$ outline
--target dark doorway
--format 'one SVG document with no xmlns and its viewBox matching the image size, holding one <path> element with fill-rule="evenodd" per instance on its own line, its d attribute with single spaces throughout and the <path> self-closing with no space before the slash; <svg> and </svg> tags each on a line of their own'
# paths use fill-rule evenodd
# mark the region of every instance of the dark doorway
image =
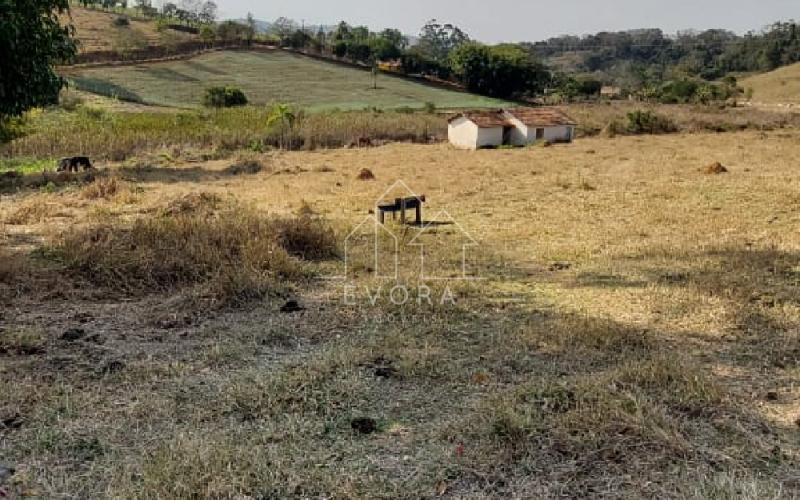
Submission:
<svg viewBox="0 0 800 500">
<path fill-rule="evenodd" d="M 512 143 L 512 135 L 514 128 L 513 126 L 505 126 L 503 129 L 503 133 L 502 144 L 505 145 L 511 145 Z"/>
<path fill-rule="evenodd" d="M 542 128 L 537 128 L 536 131 L 536 141 L 544 139 L 544 129 Z"/>
</svg>

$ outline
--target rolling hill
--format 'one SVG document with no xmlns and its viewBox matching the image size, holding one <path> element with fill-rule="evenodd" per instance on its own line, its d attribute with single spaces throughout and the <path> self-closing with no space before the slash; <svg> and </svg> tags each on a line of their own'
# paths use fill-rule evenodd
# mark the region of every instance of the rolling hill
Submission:
<svg viewBox="0 0 800 500">
<path fill-rule="evenodd" d="M 753 101 L 771 104 L 800 104 L 800 63 L 783 67 L 773 71 L 749 77 L 740 81 L 740 85 L 745 89 L 749 88 L 753 88 Z"/>
<path fill-rule="evenodd" d="M 127 66 L 85 68 L 71 70 L 68 76 L 78 89 L 140 103 L 185 108 L 200 107 L 206 89 L 212 86 L 231 85 L 241 88 L 252 104 L 264 104 L 272 102 L 287 102 L 310 109 L 360 109 L 371 107 L 386 109 L 404 107 L 421 108 L 430 102 L 441 108 L 495 107 L 504 105 L 503 101 L 437 87 L 390 75 L 381 75 L 378 79 L 378 89 L 373 89 L 371 72 L 276 50 L 271 52 L 253 51 L 226 51 L 207 53 L 187 60 L 150 63 Z"/>
<path fill-rule="evenodd" d="M 157 30 L 155 22 L 148 20 L 141 20 L 134 18 L 129 18 L 129 26 L 118 26 L 114 22 L 121 14 L 85 8 L 73 4 L 69 14 L 62 17 L 62 23 L 74 25 L 79 45 L 79 52 L 86 53 L 108 51 L 121 51 L 152 46 L 168 45 L 197 39 L 192 35 L 168 29 L 161 31 Z"/>
</svg>

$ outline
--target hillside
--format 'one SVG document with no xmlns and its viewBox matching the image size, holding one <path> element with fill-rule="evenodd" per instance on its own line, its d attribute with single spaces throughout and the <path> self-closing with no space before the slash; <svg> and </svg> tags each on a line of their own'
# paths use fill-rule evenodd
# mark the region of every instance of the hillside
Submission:
<svg viewBox="0 0 800 500">
<path fill-rule="evenodd" d="M 117 26 L 114 22 L 121 14 L 72 6 L 70 15 L 63 17 L 63 22 L 72 24 L 76 31 L 76 36 L 79 41 L 79 49 L 81 53 L 108 51 L 123 51 L 152 46 L 169 45 L 192 40 L 197 38 L 191 35 L 171 30 L 158 31 L 155 22 L 129 18 L 129 26 Z"/>
<path fill-rule="evenodd" d="M 771 104 L 780 104 L 787 103 L 800 104 L 800 63 L 784 67 L 770 72 L 753 76 L 742 80 L 739 84 L 744 88 L 753 88 L 753 101 Z"/>
<path fill-rule="evenodd" d="M 252 104 L 265 104 L 271 102 L 287 102 L 313 109 L 362 109 L 368 107 L 388 108 L 411 107 L 420 108 L 430 102 L 441 108 L 487 107 L 503 105 L 502 101 L 435 87 L 393 76 L 383 75 L 378 78 L 378 88 L 374 90 L 370 72 L 280 51 L 266 52 L 223 51 L 205 54 L 188 60 L 141 64 L 132 66 L 89 68 L 71 72 L 70 77 L 78 89 L 131 101 L 158 105 L 189 108 L 201 106 L 204 91 L 211 86 L 232 85 L 242 88 Z"/>
</svg>

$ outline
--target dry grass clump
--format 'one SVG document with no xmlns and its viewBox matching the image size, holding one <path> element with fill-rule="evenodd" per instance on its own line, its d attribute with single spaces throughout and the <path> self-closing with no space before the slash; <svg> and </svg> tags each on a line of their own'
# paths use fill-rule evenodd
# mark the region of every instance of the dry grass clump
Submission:
<svg viewBox="0 0 800 500">
<path fill-rule="evenodd" d="M 27 225 L 40 223 L 53 216 L 57 211 L 58 207 L 50 203 L 45 199 L 41 197 L 35 197 L 22 202 L 6 216 L 5 223 L 12 225 Z"/>
<path fill-rule="evenodd" d="M 335 254 L 335 242 L 323 221 L 289 220 L 275 221 L 253 210 L 232 203 L 215 210 L 220 201 L 213 196 L 198 194 L 173 202 L 179 209 L 167 211 L 165 215 L 136 221 L 130 225 L 112 221 L 85 228 L 75 228 L 60 236 L 52 245 L 52 250 L 64 263 L 68 270 L 97 285 L 125 293 L 134 294 L 156 291 L 167 291 L 186 286 L 201 286 L 201 293 L 215 300 L 242 302 L 262 297 L 278 287 L 278 281 L 299 279 L 304 273 L 301 263 L 290 255 L 321 257 Z"/>
<path fill-rule="evenodd" d="M 19 355 L 31 355 L 40 354 L 44 351 L 46 339 L 42 332 L 38 330 L 26 328 L 16 329 L 8 331 L 0 330 L 0 354 Z"/>
<path fill-rule="evenodd" d="M 116 177 L 112 177 L 108 178 L 100 178 L 89 184 L 81 190 L 81 197 L 91 200 L 97 200 L 101 199 L 105 200 L 109 200 L 116 196 L 120 192 L 121 184 Z"/>
<path fill-rule="evenodd" d="M 173 216 L 193 214 L 206 214 L 215 212 L 222 206 L 223 202 L 222 198 L 215 194 L 206 192 L 194 192 L 181 197 L 168 201 L 161 213 L 166 216 Z"/>
<path fill-rule="evenodd" d="M 334 230 L 324 221 L 309 215 L 301 215 L 297 217 L 277 219 L 272 222 L 279 245 L 292 255 L 307 260 L 323 260 L 337 257 L 339 253 L 337 237 Z"/>
</svg>

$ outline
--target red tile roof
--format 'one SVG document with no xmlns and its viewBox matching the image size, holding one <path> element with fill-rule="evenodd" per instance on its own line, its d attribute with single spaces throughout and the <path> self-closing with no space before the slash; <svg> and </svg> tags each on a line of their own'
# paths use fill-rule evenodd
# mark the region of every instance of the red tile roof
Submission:
<svg viewBox="0 0 800 500">
<path fill-rule="evenodd" d="M 457 119 L 463 117 L 473 122 L 480 128 L 494 128 L 508 126 L 512 125 L 501 110 L 493 110 L 491 111 L 483 111 L 467 112 L 461 113 L 450 118 L 449 122 L 452 122 Z"/>
<path fill-rule="evenodd" d="M 519 107 L 505 110 L 527 126 L 539 126 L 546 127 L 570 125 L 577 125 L 568 116 L 557 109 L 544 107 L 535 108 L 531 107 Z"/>
<path fill-rule="evenodd" d="M 542 107 L 519 107 L 502 110 L 495 110 L 464 112 L 454 116 L 448 121 L 451 122 L 462 117 L 466 118 L 482 128 L 493 128 L 513 125 L 507 115 L 511 115 L 527 126 L 535 126 L 546 127 L 570 125 L 575 125 L 575 122 L 562 112 L 554 108 Z"/>
</svg>

